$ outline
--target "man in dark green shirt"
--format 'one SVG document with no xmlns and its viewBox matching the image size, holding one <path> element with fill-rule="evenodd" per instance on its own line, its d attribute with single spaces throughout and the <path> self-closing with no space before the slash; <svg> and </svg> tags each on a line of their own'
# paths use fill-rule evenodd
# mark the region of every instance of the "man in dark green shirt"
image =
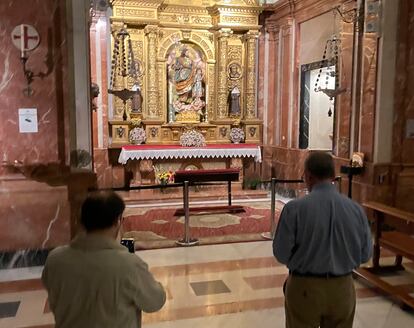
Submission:
<svg viewBox="0 0 414 328">
<path fill-rule="evenodd" d="M 141 311 L 148 312 L 155 312 L 163 306 L 166 300 L 166 295 L 162 285 L 156 281 L 148 269 L 148 265 L 135 254 L 129 253 L 127 249 L 119 243 L 118 238 L 125 206 L 123 200 L 116 194 L 112 192 L 96 192 L 89 195 L 82 207 L 81 222 L 86 231 L 74 239 L 69 245 L 54 249 L 48 256 L 42 276 L 43 282 L 48 292 L 49 303 L 54 316 L 57 328 L 141 328 Z"/>
</svg>

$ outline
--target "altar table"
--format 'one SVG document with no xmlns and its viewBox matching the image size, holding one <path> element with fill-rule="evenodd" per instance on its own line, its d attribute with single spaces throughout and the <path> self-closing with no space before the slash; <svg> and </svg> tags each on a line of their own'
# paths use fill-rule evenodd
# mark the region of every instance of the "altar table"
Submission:
<svg viewBox="0 0 414 328">
<path fill-rule="evenodd" d="M 125 164 L 130 160 L 155 159 L 176 159 L 199 158 L 232 158 L 239 157 L 243 158 L 248 157 L 253 157 L 255 161 L 260 163 L 262 160 L 260 146 L 253 144 L 210 144 L 203 147 L 184 147 L 177 145 L 131 145 L 123 146 L 118 159 L 118 163 Z"/>
</svg>

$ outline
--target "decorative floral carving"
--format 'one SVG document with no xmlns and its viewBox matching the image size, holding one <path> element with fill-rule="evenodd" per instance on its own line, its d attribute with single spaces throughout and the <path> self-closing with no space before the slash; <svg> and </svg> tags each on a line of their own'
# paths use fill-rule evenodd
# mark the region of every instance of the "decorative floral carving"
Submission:
<svg viewBox="0 0 414 328">
<path fill-rule="evenodd" d="M 240 128 L 232 128 L 230 132 L 230 140 L 234 143 L 239 143 L 243 141 L 245 137 L 244 131 Z"/>
<path fill-rule="evenodd" d="M 158 135 L 158 128 L 155 127 L 151 127 L 150 130 L 150 134 L 151 138 L 156 138 Z"/>
<path fill-rule="evenodd" d="M 256 25 L 257 23 L 257 17 L 239 16 L 223 16 L 221 19 L 222 22 L 225 23 L 241 24 L 250 25 Z"/>
<path fill-rule="evenodd" d="M 130 142 L 134 144 L 141 144 L 145 142 L 146 138 L 146 133 L 144 129 L 140 127 L 135 127 L 130 131 L 129 138 Z"/>
<path fill-rule="evenodd" d="M 250 127 L 249 129 L 249 133 L 250 137 L 254 137 L 256 133 L 256 127 Z"/>
<path fill-rule="evenodd" d="M 218 38 L 219 36 L 219 54 L 220 52 L 218 67 L 219 68 L 218 73 L 218 84 L 217 88 L 218 94 L 217 100 L 218 116 L 220 118 L 226 117 L 227 111 L 227 67 L 228 45 L 228 39 L 231 34 L 231 30 L 223 29 L 219 33 Z"/>
<path fill-rule="evenodd" d="M 125 128 L 121 126 L 120 126 L 116 128 L 117 137 L 119 138 L 123 138 L 125 134 Z"/>
<path fill-rule="evenodd" d="M 147 25 L 144 30 L 147 36 L 148 40 L 148 110 L 150 117 L 158 117 L 158 109 L 159 107 L 158 100 L 159 102 L 158 95 L 157 66 L 156 58 L 159 28 L 157 26 L 153 26 Z"/>
<path fill-rule="evenodd" d="M 190 130 L 183 133 L 180 138 L 180 145 L 184 147 L 202 147 L 206 144 L 204 136 L 199 132 L 194 130 Z"/>
</svg>

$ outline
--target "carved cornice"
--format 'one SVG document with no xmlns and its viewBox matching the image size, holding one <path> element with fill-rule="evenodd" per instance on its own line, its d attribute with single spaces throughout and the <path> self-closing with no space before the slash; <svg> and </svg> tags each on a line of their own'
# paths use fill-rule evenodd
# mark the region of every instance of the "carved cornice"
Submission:
<svg viewBox="0 0 414 328">
<path fill-rule="evenodd" d="M 147 25 L 144 29 L 144 33 L 147 34 L 158 34 L 160 31 L 159 27 L 155 25 Z"/>
<path fill-rule="evenodd" d="M 265 28 L 266 32 L 268 32 L 270 34 L 278 34 L 280 30 L 280 25 L 276 24 L 269 23 L 268 25 L 266 22 Z"/>
<path fill-rule="evenodd" d="M 207 8 L 208 12 L 212 15 L 224 14 L 228 13 L 235 14 L 259 15 L 263 10 L 264 9 L 260 6 L 239 6 L 223 4 L 224 5 L 216 5 Z"/>
<path fill-rule="evenodd" d="M 137 7 L 144 8 L 142 7 L 151 8 L 157 8 L 166 0 L 116 0 L 114 6 L 117 7 Z"/>
<path fill-rule="evenodd" d="M 273 11 L 273 14 L 265 21 L 269 23 L 274 23 L 288 16 L 292 16 L 299 23 L 322 14 L 329 11 L 338 6 L 349 2 L 349 0 L 281 0 L 276 3 L 271 5 L 267 5 L 263 8 L 267 11 Z"/>
<path fill-rule="evenodd" d="M 110 19 L 114 22 L 122 22 L 134 24 L 154 24 L 158 22 L 158 15 L 157 10 L 160 5 L 165 1 L 163 0 L 138 0 L 134 1 L 130 0 L 116 0 L 113 9 L 113 15 Z"/>
<path fill-rule="evenodd" d="M 249 30 L 248 32 L 243 35 L 243 39 L 246 41 L 247 41 L 251 40 L 249 41 L 255 40 L 259 37 L 260 33 L 259 31 L 255 30 Z"/>
<path fill-rule="evenodd" d="M 189 6 L 171 5 L 163 4 L 163 5 L 159 7 L 158 11 L 161 13 L 185 13 L 194 14 L 209 15 L 208 10 L 204 7 L 193 6 Z"/>
<path fill-rule="evenodd" d="M 165 13 L 159 13 L 159 18 L 161 25 L 166 26 L 183 26 L 194 25 L 195 27 L 200 26 L 209 28 L 212 23 L 212 19 L 210 15 L 204 16 L 195 14 L 181 13 L 182 14 L 172 13 L 167 14 Z"/>
<path fill-rule="evenodd" d="M 277 41 L 279 38 L 280 26 L 276 24 L 266 24 L 265 29 L 266 32 L 269 33 L 269 40 L 272 41 Z"/>
<path fill-rule="evenodd" d="M 259 15 L 262 11 L 262 7 L 258 6 L 243 6 L 223 4 L 217 4 L 207 9 L 212 18 L 212 23 L 215 28 L 228 27 L 235 29 L 243 30 L 255 28 L 259 28 Z"/>
<path fill-rule="evenodd" d="M 218 31 L 217 32 L 217 37 L 220 38 L 225 38 L 230 37 L 231 34 L 232 36 L 233 31 L 229 28 L 222 28 Z"/>
</svg>

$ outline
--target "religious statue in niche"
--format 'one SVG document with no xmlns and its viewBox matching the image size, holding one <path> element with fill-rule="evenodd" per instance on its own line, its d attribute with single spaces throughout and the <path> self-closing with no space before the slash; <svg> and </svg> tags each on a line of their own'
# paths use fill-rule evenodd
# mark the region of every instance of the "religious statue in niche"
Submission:
<svg viewBox="0 0 414 328">
<path fill-rule="evenodd" d="M 194 45 L 177 43 L 170 51 L 167 58 L 168 82 L 168 107 L 169 113 L 168 118 L 170 123 L 175 121 L 188 122 L 200 122 L 200 118 L 204 116 L 205 106 L 205 62 L 202 52 Z"/>
<path fill-rule="evenodd" d="M 239 89 L 237 86 L 232 89 L 231 90 L 228 97 L 229 111 L 229 115 L 232 117 L 236 117 L 240 116 L 241 112 L 240 105 L 240 96 L 241 94 Z"/>
<path fill-rule="evenodd" d="M 137 82 L 132 86 L 131 90 L 135 92 L 134 93 L 131 97 L 131 114 L 141 114 L 142 112 L 142 104 L 143 98 L 141 93 L 141 89 Z"/>
</svg>

